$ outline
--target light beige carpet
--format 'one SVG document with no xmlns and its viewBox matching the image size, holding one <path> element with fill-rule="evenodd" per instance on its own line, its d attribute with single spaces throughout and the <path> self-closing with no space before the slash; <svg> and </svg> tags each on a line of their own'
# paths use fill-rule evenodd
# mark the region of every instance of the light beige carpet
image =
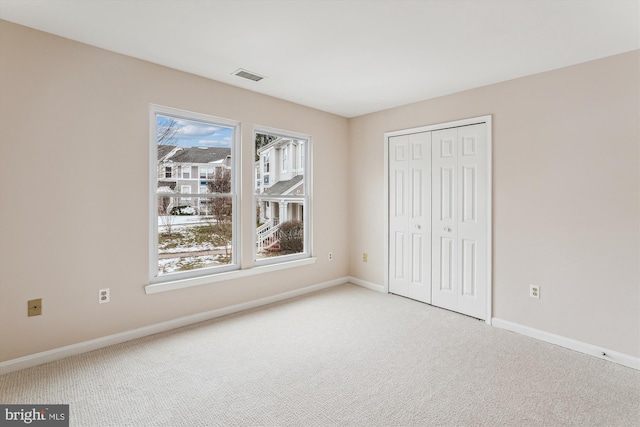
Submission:
<svg viewBox="0 0 640 427">
<path fill-rule="evenodd" d="M 396 296 L 383 294 L 352 285 L 344 285 L 273 305 L 141 339 L 5 375 L 0 377 L 0 403 L 69 403 L 72 426 L 536 426 L 638 426 L 640 421 L 640 372 L 490 326 L 470 318 Z"/>
</svg>

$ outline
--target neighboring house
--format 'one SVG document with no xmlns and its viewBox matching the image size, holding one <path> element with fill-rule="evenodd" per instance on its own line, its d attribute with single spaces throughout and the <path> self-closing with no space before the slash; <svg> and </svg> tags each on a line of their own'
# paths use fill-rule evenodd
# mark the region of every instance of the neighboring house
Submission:
<svg viewBox="0 0 640 427">
<path fill-rule="evenodd" d="M 213 147 L 182 147 L 170 145 L 158 145 L 158 191 L 163 193 L 188 195 L 209 193 L 209 183 L 212 182 L 218 170 L 231 169 L 231 148 Z M 201 204 L 197 197 L 188 196 L 184 197 L 173 197 L 169 204 L 160 204 L 160 209 L 171 208 L 178 206 L 192 207 L 194 212 L 198 214 L 206 214 L 207 204 Z"/>
<path fill-rule="evenodd" d="M 279 138 L 258 150 L 257 154 L 259 159 L 255 164 L 257 205 L 259 210 L 259 220 L 262 224 L 257 231 L 259 249 L 265 248 L 277 242 L 280 224 L 290 220 L 303 221 L 303 210 L 304 202 L 299 196 L 304 194 L 304 141 Z M 180 207 L 182 212 L 203 215 L 208 215 L 209 204 L 193 195 L 202 194 L 210 192 L 209 184 L 220 170 L 231 169 L 231 154 L 229 148 L 207 147 L 182 147 L 171 145 L 158 145 L 158 191 L 171 196 L 159 202 L 159 214 L 164 215 L 171 213 L 174 208 Z"/>
<path fill-rule="evenodd" d="M 305 162 L 304 153 L 304 141 L 292 139 L 278 138 L 257 150 L 258 159 L 255 164 L 256 199 L 258 220 L 261 224 L 257 229 L 257 245 L 259 250 L 266 248 L 279 241 L 278 231 L 282 223 L 292 220 L 303 221 L 304 202 L 299 196 L 304 195 L 304 166 Z"/>
<path fill-rule="evenodd" d="M 256 190 L 260 222 L 264 223 L 271 220 L 275 225 L 289 220 L 303 220 L 303 201 L 292 196 L 304 195 L 304 145 L 303 141 L 279 138 L 259 149 L 257 153 L 259 157 L 255 165 Z"/>
</svg>

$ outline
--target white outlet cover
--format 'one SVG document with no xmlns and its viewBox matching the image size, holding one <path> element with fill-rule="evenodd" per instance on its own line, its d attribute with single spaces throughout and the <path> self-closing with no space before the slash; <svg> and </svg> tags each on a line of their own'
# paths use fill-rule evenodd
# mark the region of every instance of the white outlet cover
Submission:
<svg viewBox="0 0 640 427">
<path fill-rule="evenodd" d="M 101 304 L 110 302 L 110 290 L 109 288 L 99 289 L 99 301 L 97 301 Z"/>
<path fill-rule="evenodd" d="M 540 297 L 540 287 L 536 285 L 530 285 L 530 292 L 529 296 L 533 298 L 539 299 Z"/>
</svg>

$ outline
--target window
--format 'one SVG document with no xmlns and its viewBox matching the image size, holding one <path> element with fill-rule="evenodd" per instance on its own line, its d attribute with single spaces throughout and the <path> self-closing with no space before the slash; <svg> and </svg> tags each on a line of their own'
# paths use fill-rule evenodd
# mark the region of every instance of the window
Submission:
<svg viewBox="0 0 640 427">
<path fill-rule="evenodd" d="M 282 147 L 282 172 L 286 172 L 287 170 L 287 160 L 288 148 L 286 145 L 283 149 Z"/>
<path fill-rule="evenodd" d="M 309 148 L 308 137 L 293 135 L 273 133 L 266 131 L 255 131 L 255 150 L 258 164 L 263 164 L 263 186 L 257 181 L 254 193 L 254 201 L 256 209 L 256 232 L 254 236 L 255 258 L 256 264 L 267 264 L 308 257 L 310 256 L 310 241 L 309 195 L 308 164 L 300 164 L 296 174 L 276 174 L 270 183 L 266 174 L 268 160 L 273 152 L 281 152 L 283 173 L 287 171 L 287 157 L 291 146 L 291 153 L 304 152 Z M 309 158 L 300 153 L 300 159 Z"/>
<path fill-rule="evenodd" d="M 151 282 L 170 281 L 237 269 L 237 201 L 236 139 L 238 124 L 224 119 L 162 107 L 151 106 L 151 154 L 152 171 L 156 171 L 152 180 L 151 197 L 151 251 L 150 270 Z M 191 178 L 191 166 L 196 167 L 200 180 L 192 186 L 173 182 L 161 182 L 162 178 L 181 177 L 185 179 Z M 173 167 L 179 167 L 173 175 Z"/>
<path fill-rule="evenodd" d="M 257 152 L 255 157 L 259 157 L 257 161 L 259 165 L 262 164 L 262 189 L 259 182 L 257 182 L 257 191 L 261 192 L 265 188 L 269 186 L 270 168 L 270 153 L 271 149 L 263 152 Z"/>
<path fill-rule="evenodd" d="M 208 166 L 202 167 L 203 166 L 199 167 L 199 175 L 200 179 L 213 179 L 214 177 L 214 169 L 216 169 L 212 166 Z"/>
<path fill-rule="evenodd" d="M 191 192 L 191 186 L 187 185 L 182 185 L 180 189 L 180 193 L 183 194 L 190 194 Z M 191 198 L 189 197 L 182 197 L 181 200 L 181 202 L 190 204 L 189 203 L 191 202 Z"/>
<path fill-rule="evenodd" d="M 304 155 L 305 149 L 304 151 L 303 147 L 299 147 L 298 152 L 299 159 L 298 164 L 298 171 L 304 172 L 304 161 L 305 157 Z"/>
<path fill-rule="evenodd" d="M 152 293 L 209 283 L 314 263 L 316 259 L 311 257 L 311 221 L 309 170 L 311 161 L 309 154 L 310 137 L 304 135 L 266 130 L 255 131 L 254 162 L 250 166 L 253 170 L 240 170 L 239 123 L 206 115 L 158 106 L 150 106 L 150 168 L 151 172 L 150 199 L 150 283 L 145 289 L 147 293 Z M 241 200 L 249 213 L 253 201 L 256 224 L 243 230 L 238 220 Z M 247 178 L 254 177 L 254 190 L 241 195 L 237 185 L 241 175 Z M 253 248 L 253 259 L 241 258 L 240 244 Z M 289 170 L 287 175 L 279 172 L 283 151 L 288 160 L 283 162 Z"/>
</svg>

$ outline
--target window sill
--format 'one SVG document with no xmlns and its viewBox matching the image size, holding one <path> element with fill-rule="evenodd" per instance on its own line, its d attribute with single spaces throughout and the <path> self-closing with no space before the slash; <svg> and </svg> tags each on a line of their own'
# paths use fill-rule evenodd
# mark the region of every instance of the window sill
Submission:
<svg viewBox="0 0 640 427">
<path fill-rule="evenodd" d="M 312 257 L 299 260 L 285 262 L 249 268 L 244 270 L 238 270 L 198 277 L 150 284 L 145 286 L 145 294 L 151 294 L 198 286 L 245 277 L 298 267 L 314 264 L 317 259 Z"/>
</svg>

